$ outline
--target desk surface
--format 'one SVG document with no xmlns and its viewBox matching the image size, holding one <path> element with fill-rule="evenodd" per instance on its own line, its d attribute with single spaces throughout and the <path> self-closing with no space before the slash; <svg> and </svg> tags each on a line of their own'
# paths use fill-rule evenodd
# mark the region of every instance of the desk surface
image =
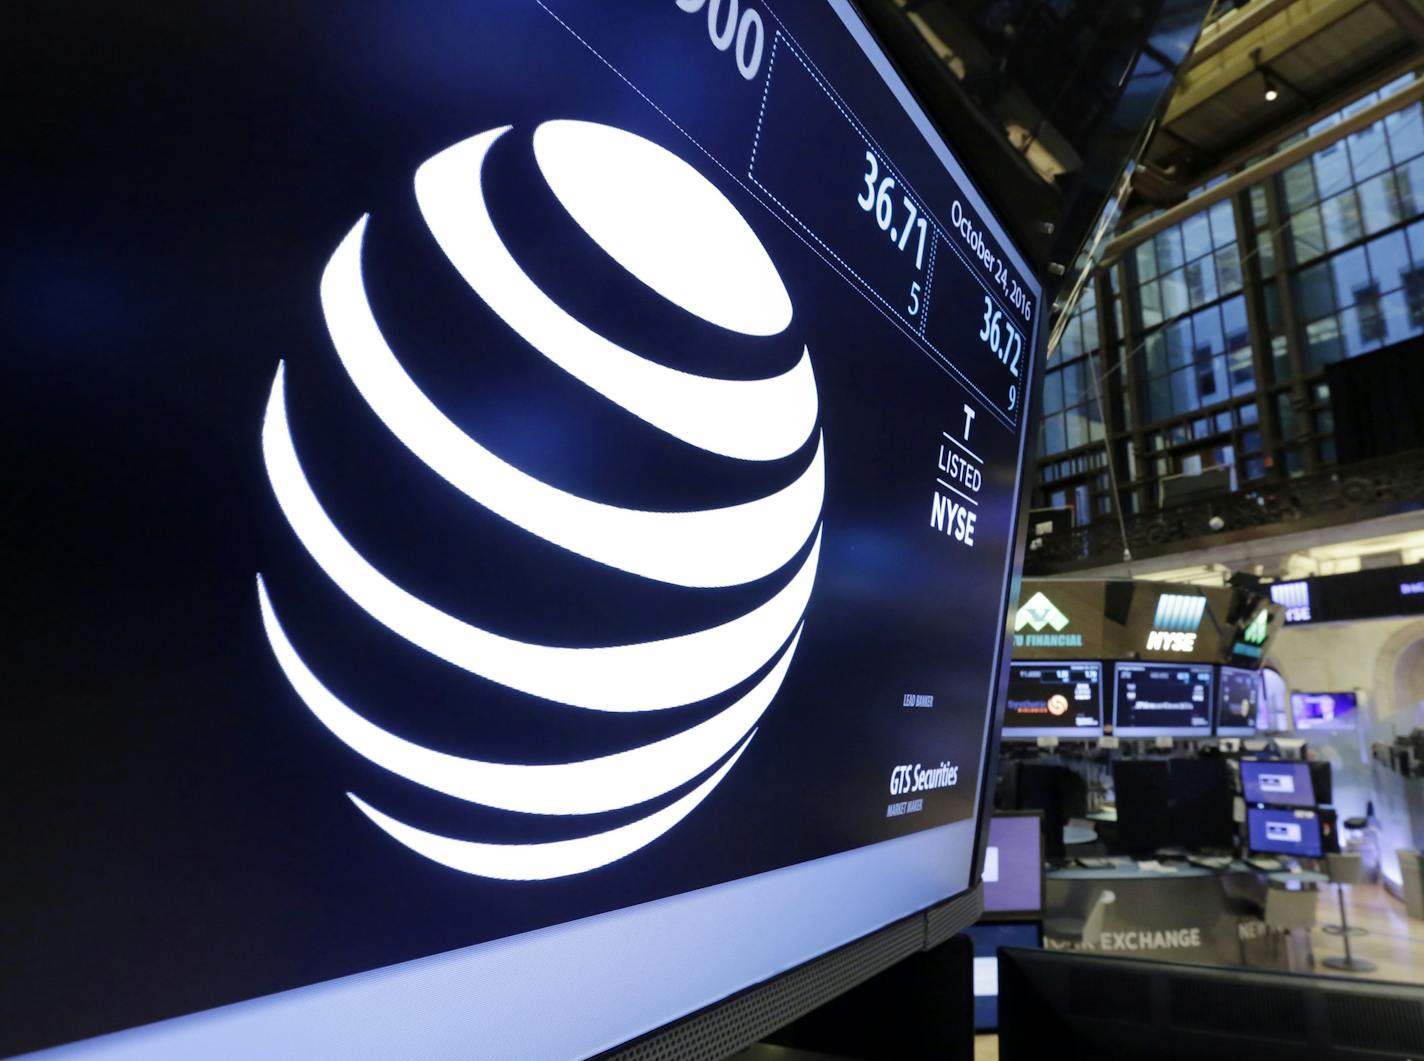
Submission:
<svg viewBox="0 0 1424 1061">
<path fill-rule="evenodd" d="M 1152 860 L 1116 862 L 1111 866 L 1101 868 L 1071 867 L 1047 870 L 1047 878 L 1061 880 L 1107 880 L 1150 879 L 1167 880 L 1231 874 L 1247 874 L 1265 878 L 1276 883 L 1324 884 L 1328 882 L 1328 876 L 1323 873 L 1305 870 L 1294 872 L 1287 871 L 1263 872 L 1241 861 L 1234 861 L 1219 870 L 1178 861 L 1152 864 Z"/>
</svg>

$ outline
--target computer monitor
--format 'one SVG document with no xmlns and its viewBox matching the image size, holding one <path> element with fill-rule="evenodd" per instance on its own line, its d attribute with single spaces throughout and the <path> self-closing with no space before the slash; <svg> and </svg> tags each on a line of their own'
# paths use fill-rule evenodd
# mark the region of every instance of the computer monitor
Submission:
<svg viewBox="0 0 1424 1061">
<path fill-rule="evenodd" d="M 1295 761 L 1242 759 L 1240 764 L 1243 798 L 1246 802 L 1282 806 L 1307 808 L 1316 806 L 1318 802 L 1313 784 L 1311 764 Z"/>
<path fill-rule="evenodd" d="M 1041 811 L 996 812 L 990 820 L 989 835 L 982 872 L 984 911 L 997 917 L 1037 917 L 1042 913 L 1044 860 L 1043 839 L 1043 816 Z"/>
<path fill-rule="evenodd" d="M 1317 809 L 1265 807 L 1247 807 L 1248 848 L 1255 853 L 1317 859 L 1338 850 L 1338 841 L 1335 833 L 1333 812 Z"/>
<path fill-rule="evenodd" d="M 3 76 L 26 124 L 8 113 L 7 197 L 4 335 L 5 611 L 24 620 L 5 651 L 0 878 L 0 1057 L 117 1033 L 85 1051 L 157 1059 L 268 1057 L 572 1058 L 637 1047 L 681 1060 L 736 1040 L 701 1032 L 785 1019 L 973 918 L 1020 566 L 1049 306 L 1032 263 L 850 0 L 546 0 L 462 3 L 31 5 Z"/>
<path fill-rule="evenodd" d="M 1215 731 L 1218 736 L 1253 736 L 1256 732 L 1256 726 L 1263 690 L 1260 671 L 1223 665 L 1218 668 L 1217 683 L 1217 709 Z"/>
<path fill-rule="evenodd" d="M 1116 801 L 1118 842 L 1127 853 L 1151 852 L 1165 847 L 1190 851 L 1217 851 L 1229 849 L 1234 840 L 1229 769 L 1224 758 L 1212 757 L 1196 759 L 1118 760 L 1112 768 Z"/>
<path fill-rule="evenodd" d="M 998 1031 L 999 1023 L 998 1007 L 999 953 L 1001 948 L 1036 948 L 1042 946 L 1042 924 L 1036 921 L 1007 922 L 997 921 L 982 921 L 964 930 L 971 940 L 973 951 L 973 970 L 972 987 L 974 1002 L 974 1028 L 977 1033 Z"/>
<path fill-rule="evenodd" d="M 1293 722 L 1296 731 L 1325 730 L 1350 730 L 1356 726 L 1358 714 L 1358 701 L 1354 692 L 1315 693 L 1293 692 L 1290 697 Z"/>
<path fill-rule="evenodd" d="M 1001 950 L 998 985 L 999 1057 L 1004 1061 L 1111 1058 L 1115 1061 L 1296 1061 L 1307 1057 L 1313 1061 L 1416 1061 L 1424 1052 L 1424 983 L 1406 983 L 1095 955 L 1079 952 L 1005 948 Z"/>
<path fill-rule="evenodd" d="M 1039 737 L 1095 738 L 1103 735 L 1102 662 L 1012 662 L 1005 709 L 1003 740 L 1027 740 Z"/>
<path fill-rule="evenodd" d="M 1214 708 L 1212 666 L 1203 664 L 1131 663 L 1119 662 L 1114 665 L 1114 735 L 1122 738 L 1179 737 L 1186 738 L 1211 736 Z"/>
<path fill-rule="evenodd" d="M 1065 853 L 1063 828 L 1072 817 L 1087 813 L 1087 784 L 1082 774 L 1062 763 L 1040 762 L 1017 762 L 1012 764 L 1005 777 L 1006 809 L 1042 811 L 1045 853 L 1049 858 L 1060 857 Z"/>
</svg>

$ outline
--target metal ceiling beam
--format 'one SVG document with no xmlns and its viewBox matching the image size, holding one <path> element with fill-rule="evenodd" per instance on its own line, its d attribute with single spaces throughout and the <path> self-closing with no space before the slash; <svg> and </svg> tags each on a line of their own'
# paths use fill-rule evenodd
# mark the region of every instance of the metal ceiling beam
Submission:
<svg viewBox="0 0 1424 1061">
<path fill-rule="evenodd" d="M 1276 13 L 1274 17 L 1236 40 L 1230 47 L 1189 70 L 1183 75 L 1163 120 L 1167 125 L 1188 112 L 1208 102 L 1226 88 L 1255 73 L 1258 67 L 1253 53 L 1259 48 L 1260 65 L 1266 65 L 1312 38 L 1327 31 L 1337 22 L 1374 0 L 1297 0 Z"/>
<path fill-rule="evenodd" d="M 1295 2 L 1295 0 L 1257 0 L 1245 8 L 1239 8 L 1223 16 L 1204 28 L 1183 69 L 1188 70 L 1217 54 L 1262 23 L 1278 14 Z"/>
<path fill-rule="evenodd" d="M 1413 38 L 1417 45 L 1424 47 L 1424 15 L 1408 0 L 1376 0 L 1377 6 L 1389 15 L 1403 31 Z"/>
<path fill-rule="evenodd" d="M 1104 249 L 1100 264 L 1106 265 L 1137 245 L 1215 203 L 1226 199 L 1261 182 L 1270 176 L 1393 113 L 1424 98 L 1424 78 L 1413 82 L 1384 99 L 1293 145 L 1112 240 Z"/>
</svg>

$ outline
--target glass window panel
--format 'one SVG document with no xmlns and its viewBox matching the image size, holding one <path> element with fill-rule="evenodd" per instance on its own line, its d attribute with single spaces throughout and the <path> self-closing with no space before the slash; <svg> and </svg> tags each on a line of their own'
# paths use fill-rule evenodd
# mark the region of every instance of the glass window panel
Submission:
<svg viewBox="0 0 1424 1061">
<path fill-rule="evenodd" d="M 1158 234 L 1154 240 L 1157 256 L 1159 274 L 1168 272 L 1181 266 L 1185 260 L 1183 255 L 1180 225 L 1166 230 Z"/>
<path fill-rule="evenodd" d="M 1295 260 L 1300 263 L 1318 256 L 1325 252 L 1325 239 L 1319 207 L 1311 207 L 1293 215 L 1289 227 Z"/>
<path fill-rule="evenodd" d="M 1065 434 L 1063 414 L 1059 413 L 1045 418 L 1044 427 L 1044 435 L 1046 452 L 1050 454 L 1062 452 L 1065 447 Z"/>
<path fill-rule="evenodd" d="M 1411 225 L 1405 230 L 1410 248 L 1412 261 L 1415 265 L 1424 266 L 1424 220 Z"/>
<path fill-rule="evenodd" d="M 1065 414 L 1065 424 L 1066 446 L 1069 450 L 1085 445 L 1088 441 L 1085 421 L 1082 407 L 1068 409 Z"/>
<path fill-rule="evenodd" d="M 1212 404 L 1224 399 L 1230 394 L 1227 363 L 1225 357 L 1217 356 L 1198 364 L 1197 369 L 1198 391 L 1203 404 Z"/>
<path fill-rule="evenodd" d="M 1238 411 L 1238 415 L 1240 422 L 1243 426 L 1256 424 L 1258 420 L 1258 413 L 1257 406 L 1254 402 L 1245 404 L 1239 407 Z"/>
<path fill-rule="evenodd" d="M 1209 215 L 1203 211 L 1187 219 L 1182 225 L 1182 233 L 1185 261 L 1192 261 L 1210 252 L 1212 248 Z"/>
<path fill-rule="evenodd" d="M 1241 289 L 1242 285 L 1242 277 L 1239 256 L 1235 246 L 1229 246 L 1217 252 L 1215 260 L 1216 262 L 1219 291 L 1223 295 L 1232 293 Z"/>
<path fill-rule="evenodd" d="M 1255 377 L 1251 349 L 1247 347 L 1234 350 L 1228 355 L 1228 369 L 1230 377 L 1232 395 L 1237 396 L 1253 393 L 1255 389 Z"/>
<path fill-rule="evenodd" d="M 1236 232 L 1232 206 L 1230 200 L 1224 200 L 1213 205 L 1209 211 L 1209 222 L 1213 244 L 1217 249 L 1236 242 Z"/>
<path fill-rule="evenodd" d="M 1193 330 L 1193 349 L 1207 348 L 1212 354 L 1221 354 L 1226 350 L 1222 329 L 1219 308 L 1214 307 L 1195 313 L 1191 319 Z"/>
<path fill-rule="evenodd" d="M 1318 194 L 1322 199 L 1332 196 L 1349 187 L 1352 184 L 1348 152 L 1343 142 L 1337 142 L 1317 152 L 1312 159 Z"/>
<path fill-rule="evenodd" d="M 1424 211 L 1424 155 L 1406 162 L 1396 170 L 1397 192 L 1400 198 L 1402 212 L 1407 218 Z"/>
<path fill-rule="evenodd" d="M 1173 368 L 1183 367 L 1191 363 L 1193 350 L 1190 320 L 1180 320 L 1168 325 L 1165 330 L 1168 365 Z"/>
<path fill-rule="evenodd" d="M 1249 198 L 1253 223 L 1258 230 L 1266 227 L 1268 223 L 1268 209 L 1265 188 L 1259 185 L 1250 188 Z"/>
<path fill-rule="evenodd" d="M 1224 411 L 1215 415 L 1215 428 L 1217 432 L 1227 432 L 1231 430 L 1232 426 L 1232 417 L 1230 411 Z"/>
<path fill-rule="evenodd" d="M 1200 399 L 1197 388 L 1197 373 L 1195 369 L 1185 369 L 1174 372 L 1170 377 L 1173 412 L 1177 414 L 1189 413 L 1197 409 Z"/>
<path fill-rule="evenodd" d="M 1066 360 L 1082 356 L 1080 319 L 1075 316 L 1066 325 L 1060 339 L 1059 356 Z"/>
<path fill-rule="evenodd" d="M 1411 265 L 1405 233 L 1397 231 L 1368 243 L 1366 249 L 1372 275 L 1377 282 L 1381 291 L 1390 292 L 1404 287 Z"/>
<path fill-rule="evenodd" d="M 1381 300 L 1381 313 L 1384 321 L 1385 333 L 1384 342 L 1388 344 L 1398 342 L 1417 334 L 1420 330 L 1412 321 L 1406 291 L 1400 290 L 1384 294 Z"/>
<path fill-rule="evenodd" d="M 1416 329 L 1424 328 L 1424 267 L 1413 267 L 1405 277 L 1405 294 L 1409 319 L 1411 328 Z"/>
<path fill-rule="evenodd" d="M 1088 428 L 1089 441 L 1100 442 L 1105 438 L 1104 425 L 1098 411 L 1096 403 L 1090 403 L 1082 408 Z"/>
<path fill-rule="evenodd" d="M 1198 439 L 1208 437 L 1212 432 L 1212 423 L 1210 418 L 1204 418 L 1193 422 L 1192 427 L 1193 437 Z"/>
<path fill-rule="evenodd" d="M 1355 302 L 1356 289 L 1369 282 L 1370 278 L 1364 247 L 1358 247 L 1333 257 L 1329 262 L 1333 279 L 1336 303 L 1341 308 L 1351 305 Z"/>
<path fill-rule="evenodd" d="M 1350 157 L 1356 182 L 1362 181 L 1389 168 L 1391 163 L 1383 122 L 1377 122 L 1364 129 L 1347 137 Z"/>
<path fill-rule="evenodd" d="M 1150 240 L 1139 244 L 1135 251 L 1135 258 L 1138 278 L 1141 283 L 1155 278 L 1158 273 L 1154 243 Z"/>
<path fill-rule="evenodd" d="M 1188 291 L 1189 303 L 1193 308 L 1215 300 L 1217 296 L 1216 278 L 1213 258 L 1208 256 L 1188 264 L 1184 270 Z"/>
<path fill-rule="evenodd" d="M 1325 234 L 1326 244 L 1329 249 L 1335 249 L 1359 239 L 1364 233 L 1361 215 L 1357 199 L 1353 190 L 1349 190 L 1321 204 L 1321 211 Z"/>
<path fill-rule="evenodd" d="M 1340 315 L 1340 323 L 1345 357 L 1354 357 L 1365 351 L 1379 346 L 1384 334 L 1384 325 L 1379 298 L 1377 292 L 1372 295 L 1365 293 L 1361 294 L 1355 304 L 1343 309 Z M 1367 288 L 1374 286 L 1370 283 Z"/>
<path fill-rule="evenodd" d="M 1083 315 L 1081 323 L 1082 327 L 1082 345 L 1084 350 L 1090 352 L 1099 349 L 1099 332 L 1096 308 L 1089 308 Z"/>
<path fill-rule="evenodd" d="M 1331 263 L 1327 261 L 1303 269 L 1296 275 L 1296 294 L 1301 316 L 1307 320 L 1315 319 L 1333 311 L 1335 306 L 1331 276 Z"/>
<path fill-rule="evenodd" d="M 1275 275 L 1277 265 L 1276 260 L 1274 242 L 1268 233 L 1261 233 L 1256 240 L 1256 260 L 1262 277 L 1269 279 Z"/>
<path fill-rule="evenodd" d="M 1162 376 L 1167 370 L 1166 341 L 1165 334 L 1161 329 L 1147 336 L 1144 345 L 1144 363 L 1147 375 L 1151 377 Z"/>
<path fill-rule="evenodd" d="M 1160 284 L 1156 281 L 1152 281 L 1143 285 L 1139 290 L 1139 310 L 1141 325 L 1144 329 L 1154 327 L 1163 321 L 1160 294 Z"/>
<path fill-rule="evenodd" d="M 1245 463 L 1245 472 L 1247 480 L 1252 480 L 1264 478 L 1265 474 L 1265 467 L 1264 460 L 1260 458 L 1250 458 Z"/>
<path fill-rule="evenodd" d="M 1395 224 L 1403 218 L 1395 183 L 1395 173 L 1388 172 L 1369 179 L 1358 188 L 1364 230 L 1368 233 L 1374 233 Z"/>
<path fill-rule="evenodd" d="M 1247 431 L 1242 434 L 1241 439 L 1242 451 L 1248 453 L 1261 451 L 1261 436 L 1259 431 Z"/>
<path fill-rule="evenodd" d="M 1321 463 L 1328 464 L 1333 464 L 1336 460 L 1336 444 L 1332 437 L 1319 440 L 1317 447 L 1318 457 Z"/>
<path fill-rule="evenodd" d="M 1385 124 L 1392 156 L 1395 162 L 1401 162 L 1424 152 L 1424 119 L 1421 115 L 1421 103 L 1414 103 L 1404 109 L 1386 117 Z"/>
<path fill-rule="evenodd" d="M 1304 358 L 1307 369 L 1319 369 L 1342 358 L 1343 348 L 1339 324 L 1335 316 L 1330 316 L 1306 325 L 1306 339 Z"/>
<path fill-rule="evenodd" d="M 1282 439 L 1287 442 L 1295 440 L 1298 435 L 1295 409 L 1287 393 L 1278 394 L 1276 399 L 1277 411 L 1282 431 Z"/>
<path fill-rule="evenodd" d="M 1062 391 L 1062 369 L 1055 369 L 1046 373 L 1044 377 L 1044 412 L 1051 414 L 1059 411 L 1063 408 Z"/>
<path fill-rule="evenodd" d="M 1226 348 L 1231 348 L 1249 344 L 1249 337 L 1245 301 L 1243 297 L 1237 297 L 1224 302 L 1221 307 L 1223 316 Z"/>
<path fill-rule="evenodd" d="M 1287 168 L 1281 175 L 1281 186 L 1287 211 L 1293 214 L 1315 202 L 1316 198 L 1313 171 L 1311 160 L 1306 159 Z"/>
<path fill-rule="evenodd" d="M 1160 281 L 1162 293 L 1162 310 L 1165 318 L 1170 319 L 1186 312 L 1189 307 L 1186 282 L 1182 269 L 1163 275 Z"/>
<path fill-rule="evenodd" d="M 1065 408 L 1071 408 L 1080 404 L 1087 399 L 1087 384 L 1084 372 L 1086 361 L 1081 360 L 1065 365 L 1063 372 L 1064 394 L 1063 402 Z"/>
</svg>

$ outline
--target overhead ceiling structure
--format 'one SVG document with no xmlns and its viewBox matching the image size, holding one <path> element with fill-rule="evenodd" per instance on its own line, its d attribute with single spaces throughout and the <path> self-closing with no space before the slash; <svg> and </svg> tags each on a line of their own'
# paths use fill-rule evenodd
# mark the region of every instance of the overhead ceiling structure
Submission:
<svg viewBox="0 0 1424 1061">
<path fill-rule="evenodd" d="M 1357 99 L 1415 69 L 1424 59 L 1424 5 L 1417 0 L 1250 0 L 1210 21 L 1203 29 L 1133 179 L 1133 195 L 1126 213 L 1175 205 L 1201 184 L 1260 159 L 1281 143 Z"/>
<path fill-rule="evenodd" d="M 933 117 L 1036 265 L 1052 281 L 1076 255 L 1167 102 L 1181 66 L 1188 58 L 1213 0 L 855 0 Z"/>
</svg>

